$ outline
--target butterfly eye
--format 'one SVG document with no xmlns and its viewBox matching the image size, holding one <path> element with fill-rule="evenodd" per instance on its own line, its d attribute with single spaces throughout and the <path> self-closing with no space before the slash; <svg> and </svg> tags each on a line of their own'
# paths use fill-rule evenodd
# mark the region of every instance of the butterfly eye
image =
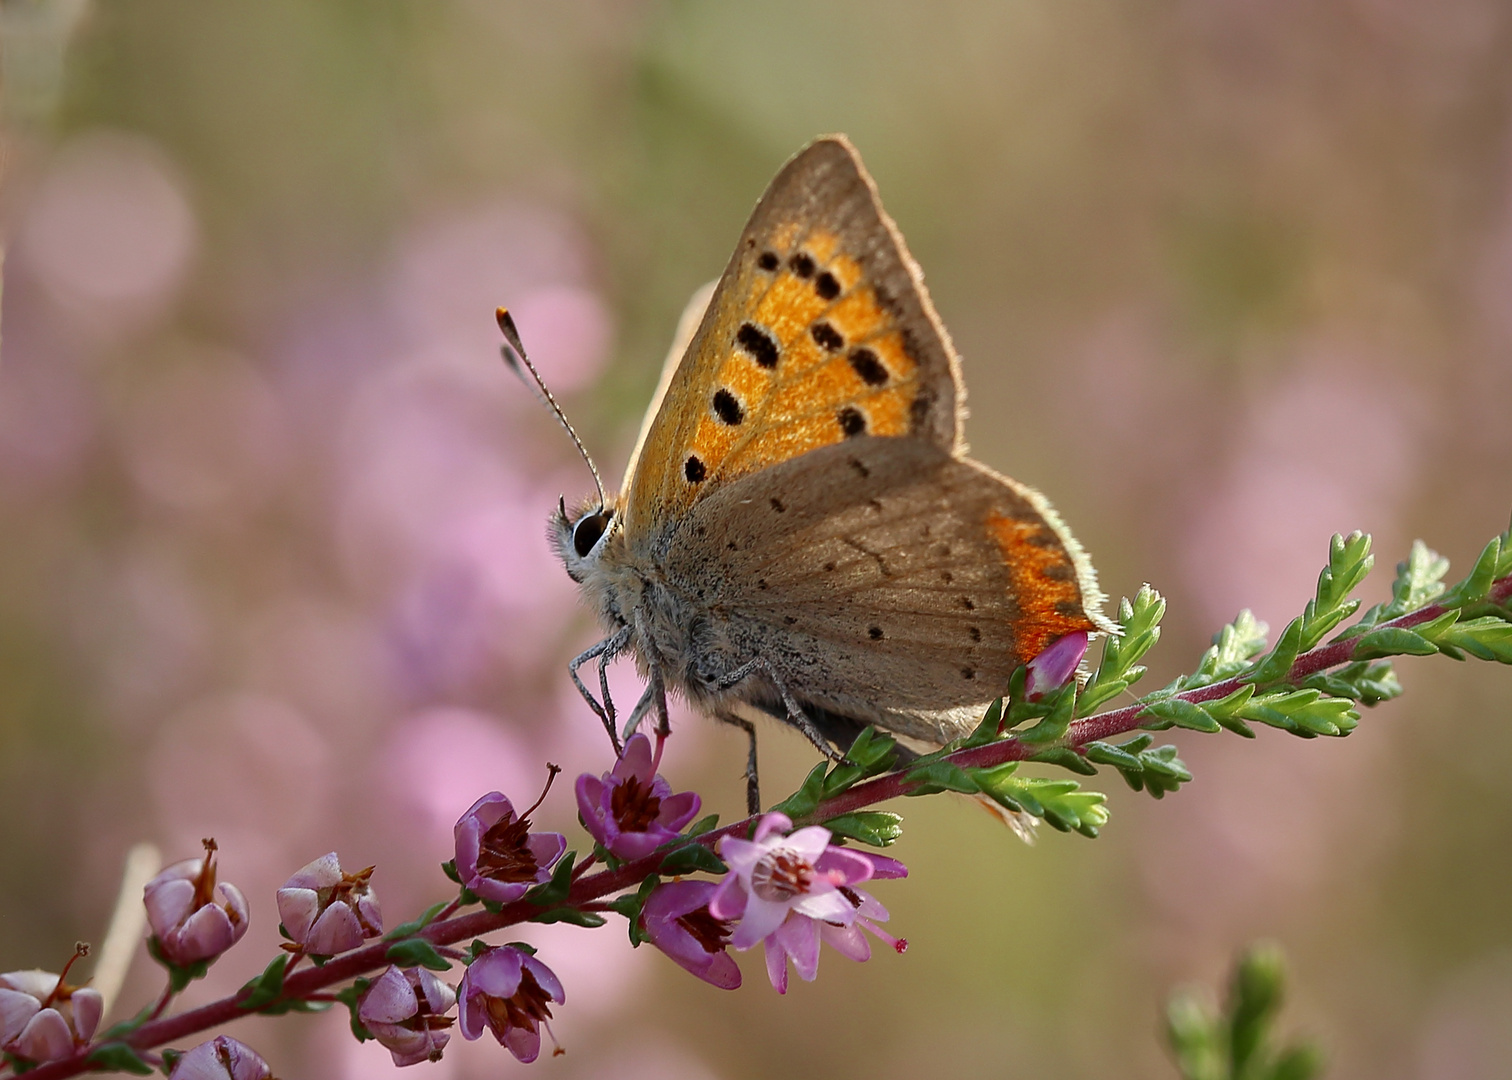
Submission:
<svg viewBox="0 0 1512 1080">
<path fill-rule="evenodd" d="M 575 551 L 580 558 L 587 557 L 608 528 L 611 516 L 606 510 L 583 517 L 573 528 L 573 543 Z"/>
</svg>

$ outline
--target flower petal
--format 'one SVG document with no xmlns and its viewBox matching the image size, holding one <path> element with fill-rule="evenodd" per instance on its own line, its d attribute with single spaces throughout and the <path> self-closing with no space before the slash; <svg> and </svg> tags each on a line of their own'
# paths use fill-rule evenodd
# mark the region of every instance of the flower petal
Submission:
<svg viewBox="0 0 1512 1080">
<path fill-rule="evenodd" d="M 217 886 L 225 901 L 225 908 L 233 928 L 233 943 L 244 935 L 250 923 L 249 907 L 244 895 L 236 886 L 228 882 L 222 882 Z"/>
<path fill-rule="evenodd" d="M 7 1044 L 18 1035 L 41 1008 L 40 1001 L 31 994 L 7 988 L 0 988 L 0 1045 Z"/>
<path fill-rule="evenodd" d="M 874 865 L 867 855 L 844 848 L 830 846 L 814 862 L 815 868 L 821 873 L 830 877 L 834 884 L 855 885 L 870 879 L 874 872 Z M 837 875 L 840 880 L 833 880 Z"/>
<path fill-rule="evenodd" d="M 818 924 L 813 920 L 792 912 L 783 924 L 773 933 L 792 959 L 796 971 L 804 981 L 813 981 L 816 976 L 819 957 L 819 939 Z"/>
<path fill-rule="evenodd" d="M 71 1055 L 74 1049 L 74 1039 L 67 1022 L 57 1009 L 49 1007 L 42 1009 L 30 1019 L 13 1044 L 17 1053 L 26 1058 L 40 1062 L 58 1060 Z"/>
<path fill-rule="evenodd" d="M 322 956 L 330 956 L 348 951 L 361 945 L 364 939 L 358 918 L 345 901 L 335 901 L 329 905 L 316 921 L 303 943 L 307 952 Z"/>
<path fill-rule="evenodd" d="M 703 972 L 693 972 L 707 982 L 719 988 L 732 990 L 741 987 L 741 972 L 735 961 L 728 953 L 722 951 L 711 955 L 710 963 Z"/>
<path fill-rule="evenodd" d="M 529 971 L 539 986 L 547 993 L 550 998 L 559 1004 L 565 1004 L 565 995 L 563 987 L 555 973 L 543 963 L 534 957 L 524 953 L 521 957 L 521 965 Z"/>
<path fill-rule="evenodd" d="M 753 839 L 753 843 L 760 844 L 775 833 L 787 833 L 792 827 L 792 821 L 787 815 L 777 812 L 771 812 L 762 817 L 757 826 Z"/>
<path fill-rule="evenodd" d="M 536 879 L 543 882 L 550 879 L 550 869 L 565 852 L 567 844 L 563 834 L 552 832 L 533 832 L 528 835 L 526 845 L 535 859 L 540 870 Z"/>
<path fill-rule="evenodd" d="M 333 887 L 341 882 L 342 876 L 339 860 L 335 852 L 331 852 L 312 861 L 291 876 L 285 884 L 284 888 L 303 888 L 317 890 Z"/>
<path fill-rule="evenodd" d="M 652 744 L 649 738 L 643 734 L 636 732 L 625 745 L 623 755 L 616 763 L 610 775 L 615 780 L 621 781 L 633 777 L 644 784 L 650 783 L 654 775 Z"/>
<path fill-rule="evenodd" d="M 177 927 L 191 912 L 196 894 L 196 887 L 193 881 L 178 877 L 164 879 L 161 875 L 145 887 L 143 898 L 149 924 L 154 934 L 161 938 Z"/>
<path fill-rule="evenodd" d="M 509 1028 L 500 1040 L 519 1061 L 527 1064 L 536 1060 L 539 1055 L 540 1045 L 539 1031 L 533 1026 L 517 1026 Z"/>
<path fill-rule="evenodd" d="M 820 923 L 819 928 L 821 940 L 851 960 L 863 962 L 869 959 L 871 952 L 869 943 L 861 927 L 854 924 L 847 927 L 841 927 L 826 923 Z"/>
<path fill-rule="evenodd" d="M 418 983 L 417 992 L 423 996 L 432 1013 L 443 1014 L 447 1012 L 455 1005 L 457 998 L 456 991 L 448 984 L 442 981 L 430 971 L 421 967 L 417 972 Z"/>
<path fill-rule="evenodd" d="M 173 963 L 183 965 L 218 956 L 234 944 L 236 937 L 231 921 L 223 909 L 213 903 L 203 905 L 189 917 L 180 931 L 160 940 L 165 953 Z"/>
<path fill-rule="evenodd" d="M 770 983 L 778 994 L 785 994 L 787 987 L 787 953 L 776 937 L 772 936 L 764 941 L 764 958 Z"/>
<path fill-rule="evenodd" d="M 731 935 L 730 944 L 738 949 L 748 949 L 772 933 L 786 918 L 791 905 L 785 902 L 771 902 L 752 895 L 748 901 L 743 916 Z"/>
<path fill-rule="evenodd" d="M 86 1042 L 91 1040 L 103 1015 L 104 1000 L 99 991 L 91 988 L 82 988 L 72 991 L 70 1002 L 74 1032 L 79 1040 Z"/>
<path fill-rule="evenodd" d="M 362 1023 L 371 1027 L 376 1024 L 398 1024 L 414 1016 L 419 1009 L 414 987 L 397 966 L 391 965 L 372 983 L 361 999 L 358 1010 L 358 1016 Z"/>
<path fill-rule="evenodd" d="M 662 799 L 656 822 L 666 829 L 677 832 L 694 819 L 701 807 L 701 797 L 696 793 L 691 791 L 674 794 Z"/>
<path fill-rule="evenodd" d="M 714 918 L 727 921 L 741 918 L 749 904 L 748 894 L 738 875 L 732 870 L 719 881 L 708 903 L 710 912 Z"/>
<path fill-rule="evenodd" d="M 285 930 L 294 941 L 304 943 L 315 920 L 320 915 L 318 894 L 312 889 L 300 887 L 291 888 L 287 887 L 278 890 L 275 898 L 280 920 Z"/>
</svg>

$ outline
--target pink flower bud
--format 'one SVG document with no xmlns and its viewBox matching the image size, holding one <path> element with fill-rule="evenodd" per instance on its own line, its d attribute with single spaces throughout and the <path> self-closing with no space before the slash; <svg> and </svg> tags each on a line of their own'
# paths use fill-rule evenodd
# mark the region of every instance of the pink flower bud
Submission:
<svg viewBox="0 0 1512 1080">
<path fill-rule="evenodd" d="M 276 894 L 277 907 L 282 924 L 289 937 L 309 954 L 319 956 L 335 955 L 360 946 L 365 939 L 382 935 L 382 921 L 377 899 L 368 882 L 375 867 L 371 866 L 354 874 L 343 874 L 336 853 L 332 852 L 310 863 L 292 876 Z"/>
<path fill-rule="evenodd" d="M 144 887 L 144 901 L 152 934 L 162 958 L 171 964 L 180 967 L 217 957 L 242 938 L 249 926 L 249 912 L 245 898 L 235 886 L 227 882 L 217 885 L 214 840 L 208 840 L 204 857 L 185 860 L 167 867 Z M 221 898 L 219 904 L 214 897 L 218 890 Z"/>
<path fill-rule="evenodd" d="M 1073 677 L 1088 647 L 1088 634 L 1084 631 L 1077 631 L 1058 638 L 1029 662 L 1024 696 L 1030 701 L 1035 701 L 1063 685 Z"/>
<path fill-rule="evenodd" d="M 456 992 L 427 969 L 390 966 L 372 983 L 359 1002 L 358 1018 L 380 1043 L 390 1051 L 396 1066 L 404 1066 L 426 1061 L 439 1061 L 449 1038 L 448 1029 L 454 1021 L 445 1015 L 457 1002 Z"/>
<path fill-rule="evenodd" d="M 220 1035 L 209 1041 L 199 1044 L 181 1056 L 170 1072 L 168 1080 L 272 1080 L 272 1073 L 266 1062 L 251 1048 L 231 1037 Z"/>
<path fill-rule="evenodd" d="M 103 997 L 94 989 L 71 987 L 63 979 L 73 962 L 89 950 L 81 945 L 60 976 L 40 970 L 17 971 L 0 975 L 0 1049 L 32 1062 L 53 1061 L 68 1057 L 93 1037 L 103 1013 Z"/>
</svg>

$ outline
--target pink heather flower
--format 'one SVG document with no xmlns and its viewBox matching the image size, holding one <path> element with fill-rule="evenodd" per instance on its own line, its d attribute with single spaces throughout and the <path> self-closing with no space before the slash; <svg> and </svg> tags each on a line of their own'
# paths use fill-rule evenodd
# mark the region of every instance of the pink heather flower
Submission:
<svg viewBox="0 0 1512 1080">
<path fill-rule="evenodd" d="M 550 869 L 566 850 L 566 838 L 560 833 L 530 832 L 529 810 L 517 817 L 509 798 L 496 791 L 482 796 L 458 821 L 454 829 L 456 868 L 464 886 L 483 899 L 503 904 L 518 900 L 531 886 L 550 880 Z"/>
<path fill-rule="evenodd" d="M 390 966 L 365 991 L 358 1005 L 358 1018 L 382 1045 L 390 1050 L 395 1065 L 401 1067 L 425 1061 L 439 1061 L 449 1038 L 448 1029 L 454 1021 L 445 1015 L 456 1003 L 456 992 L 426 969 Z"/>
<path fill-rule="evenodd" d="M 381 936 L 382 920 L 377 898 L 370 885 L 373 866 L 353 874 L 343 874 L 336 853 L 332 852 L 313 861 L 294 874 L 276 894 L 277 907 L 282 924 L 289 937 L 310 955 L 331 956 L 356 948 L 367 938 Z"/>
<path fill-rule="evenodd" d="M 1025 690 L 1026 700 L 1035 701 L 1063 685 L 1073 677 L 1087 649 L 1089 640 L 1087 632 L 1077 631 L 1058 638 L 1029 662 Z"/>
<path fill-rule="evenodd" d="M 474 960 L 465 973 L 458 991 L 460 1002 L 460 1029 L 465 1039 L 474 1040 L 480 1037 L 485 1027 L 523 1064 L 537 1059 L 540 1046 L 539 1028 L 551 1018 L 548 1002 L 564 1003 L 565 995 L 559 980 L 548 967 L 520 948 L 508 945 L 488 948 Z"/>
<path fill-rule="evenodd" d="M 81 946 L 60 975 L 38 970 L 17 971 L 0 975 L 0 1049 L 33 1062 L 46 1062 L 68 1057 L 93 1037 L 103 1013 L 103 999 L 97 990 L 69 986 L 64 979 L 73 962 L 87 953 L 87 946 Z"/>
<path fill-rule="evenodd" d="M 691 973 L 719 988 L 734 989 L 741 985 L 741 972 L 726 950 L 734 923 L 711 916 L 708 905 L 717 887 L 716 882 L 685 880 L 657 885 L 646 900 L 642 912 L 642 924 L 650 942 Z"/>
<path fill-rule="evenodd" d="M 889 917 L 881 904 L 855 886 L 874 877 L 905 877 L 906 869 L 898 860 L 864 854 L 833 845 L 830 831 L 814 825 L 783 836 L 792 823 L 784 814 L 772 813 L 762 818 L 751 841 L 728 836 L 721 841 L 720 854 L 730 868 L 707 905 L 711 917 L 722 921 L 739 920 L 729 943 L 742 951 L 760 942 L 764 943 L 769 977 L 780 994 L 786 991 L 788 959 L 806 982 L 816 976 L 820 938 L 853 959 L 864 960 L 871 954 L 860 929 L 868 930 L 901 952 L 907 943 L 883 933 L 875 924 Z"/>
<path fill-rule="evenodd" d="M 584 772 L 577 780 L 576 791 L 579 814 L 588 832 L 612 854 L 627 861 L 640 858 L 673 839 L 698 813 L 702 799 L 692 791 L 673 795 L 669 784 L 656 773 L 660 758 L 660 742 L 654 756 L 650 739 L 638 732 L 627 742 L 622 756 L 611 771 L 600 778 Z"/>
<path fill-rule="evenodd" d="M 169 1074 L 168 1080 L 272 1080 L 271 1070 L 265 1061 L 251 1048 L 230 1036 L 220 1035 L 196 1046 L 180 1057 Z"/>
<path fill-rule="evenodd" d="M 168 963 L 180 967 L 215 958 L 230 948 L 246 933 L 249 923 L 249 910 L 243 894 L 228 881 L 217 884 L 216 847 L 213 840 L 206 840 L 206 856 L 181 861 L 162 871 L 144 887 L 144 898 L 149 924 L 160 955 Z M 222 901 L 217 903 L 214 896 L 218 889 Z"/>
</svg>

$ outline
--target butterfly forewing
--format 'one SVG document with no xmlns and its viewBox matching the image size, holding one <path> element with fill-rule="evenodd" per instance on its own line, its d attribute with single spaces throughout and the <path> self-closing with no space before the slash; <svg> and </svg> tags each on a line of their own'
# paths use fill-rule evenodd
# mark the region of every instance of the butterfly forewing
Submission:
<svg viewBox="0 0 1512 1080">
<path fill-rule="evenodd" d="M 659 411 L 648 430 L 628 486 L 627 531 L 652 535 L 699 499 L 738 479 L 810 451 L 864 435 L 915 437 L 950 451 L 958 447 L 960 396 L 957 361 L 898 233 L 880 207 L 873 185 L 847 141 L 833 137 L 813 144 L 785 166 L 758 206 L 716 291 L 698 331 L 668 386 L 667 399 L 687 403 L 689 408 Z"/>
</svg>

